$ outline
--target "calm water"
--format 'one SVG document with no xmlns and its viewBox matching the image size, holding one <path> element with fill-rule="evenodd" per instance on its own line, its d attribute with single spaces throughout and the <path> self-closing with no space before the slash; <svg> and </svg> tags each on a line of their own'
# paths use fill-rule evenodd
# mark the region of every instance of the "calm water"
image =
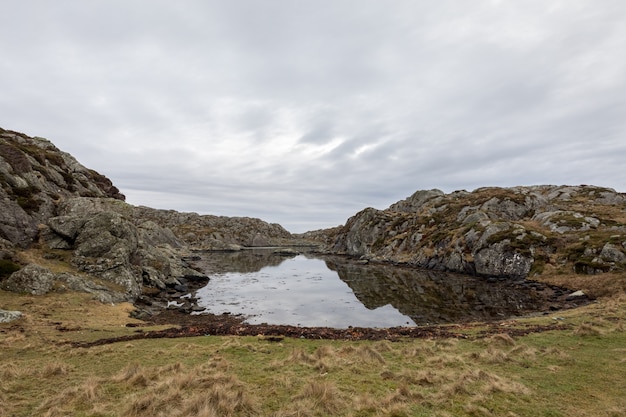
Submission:
<svg viewBox="0 0 626 417">
<path fill-rule="evenodd" d="M 527 313 L 538 308 L 543 301 L 538 294 L 509 281 L 493 283 L 469 276 L 380 265 L 363 265 L 338 257 L 322 259 L 306 255 L 292 257 L 278 256 L 269 249 L 229 253 L 206 253 L 199 264 L 211 278 L 207 286 L 197 292 L 198 304 L 214 314 L 228 313 L 246 315 L 248 323 L 286 324 L 304 326 L 353 327 L 389 327 L 503 318 Z"/>
</svg>

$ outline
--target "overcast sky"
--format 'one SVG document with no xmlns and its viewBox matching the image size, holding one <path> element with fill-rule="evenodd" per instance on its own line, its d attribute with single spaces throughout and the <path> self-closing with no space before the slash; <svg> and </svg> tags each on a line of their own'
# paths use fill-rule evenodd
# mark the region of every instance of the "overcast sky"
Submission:
<svg viewBox="0 0 626 417">
<path fill-rule="evenodd" d="M 594 184 L 626 191 L 626 2 L 622 0 L 517 0 L 513 1 L 331 0 L 162 0 L 25 0 L 0 2 L 0 127 L 47 138 L 89 167 L 111 178 L 132 204 L 218 215 L 258 217 L 298 232 L 338 225 L 364 207 L 384 208 L 420 189 L 471 190 L 479 187 L 545 184 Z"/>
</svg>

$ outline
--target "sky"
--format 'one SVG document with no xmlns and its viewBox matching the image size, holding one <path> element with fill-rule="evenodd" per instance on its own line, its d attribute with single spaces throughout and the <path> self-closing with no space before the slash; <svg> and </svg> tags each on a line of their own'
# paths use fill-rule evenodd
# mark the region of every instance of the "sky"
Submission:
<svg viewBox="0 0 626 417">
<path fill-rule="evenodd" d="M 622 0 L 436 0 L 221 0 L 25 0 L 0 2 L 0 127 L 46 138 L 84 164 L 110 178 L 131 204 L 216 215 L 256 217 L 297 232 L 337 226 L 365 207 L 385 208 L 419 190 L 436 188 L 445 192 L 489 186 L 592 184 L 626 192 L 626 3 Z"/>
</svg>

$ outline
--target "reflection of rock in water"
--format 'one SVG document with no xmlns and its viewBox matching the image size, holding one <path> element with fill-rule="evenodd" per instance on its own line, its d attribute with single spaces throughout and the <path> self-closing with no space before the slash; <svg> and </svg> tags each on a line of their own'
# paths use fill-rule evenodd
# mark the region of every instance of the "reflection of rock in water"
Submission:
<svg viewBox="0 0 626 417">
<path fill-rule="evenodd" d="M 343 262 L 327 261 L 327 266 L 338 273 L 339 277 L 350 286 L 358 299 L 369 309 L 373 309 L 390 304 L 403 314 L 410 317 L 416 324 L 453 322 L 492 319 L 518 315 L 541 309 L 546 299 L 527 288 L 518 281 L 509 281 L 490 283 L 483 279 L 470 276 L 457 275 L 448 273 L 377 265 L 359 265 Z"/>
<path fill-rule="evenodd" d="M 203 252 L 201 257 L 193 264 L 202 270 L 207 275 L 218 273 L 249 273 L 256 272 L 267 266 L 277 266 L 287 259 L 294 257 L 296 253 L 288 255 L 285 253 L 274 253 L 274 249 L 255 249 L 251 250 L 244 250 L 232 252 Z"/>
</svg>

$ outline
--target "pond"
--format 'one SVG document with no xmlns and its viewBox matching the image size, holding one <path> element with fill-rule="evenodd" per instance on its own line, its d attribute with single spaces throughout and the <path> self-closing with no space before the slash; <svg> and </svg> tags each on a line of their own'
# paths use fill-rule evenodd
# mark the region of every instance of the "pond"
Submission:
<svg viewBox="0 0 626 417">
<path fill-rule="evenodd" d="M 350 259 L 339 257 L 320 257 L 309 254 L 286 256 L 277 254 L 271 249 L 234 252 L 220 252 L 204 253 L 198 264 L 210 277 L 209 283 L 196 292 L 197 304 L 213 314 L 239 314 L 247 317 L 246 322 L 252 324 L 281 324 L 311 327 L 388 327 L 460 322 L 475 320 L 492 320 L 527 314 L 545 308 L 553 293 L 537 286 L 529 286 L 525 281 L 491 280 L 471 276 L 376 264 L 364 265 Z"/>
</svg>

